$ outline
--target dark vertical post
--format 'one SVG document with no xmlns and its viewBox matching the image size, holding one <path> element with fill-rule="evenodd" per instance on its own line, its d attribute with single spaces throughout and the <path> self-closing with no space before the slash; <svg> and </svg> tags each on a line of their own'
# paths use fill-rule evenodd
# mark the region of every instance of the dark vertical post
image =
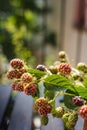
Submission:
<svg viewBox="0 0 87 130">
<path fill-rule="evenodd" d="M 46 15 L 47 12 L 48 4 L 47 0 L 43 0 L 43 2 L 44 6 L 43 6 L 45 10 L 44 10 L 42 15 L 43 23 L 42 24 L 43 28 L 42 26 L 43 30 L 43 34 L 42 32 L 43 36 L 42 46 L 41 49 L 42 53 L 41 56 L 42 54 L 41 58 L 41 62 L 43 65 L 45 58 L 45 52 L 46 54 L 45 49 L 46 42 L 47 32 L 47 13 Z M 45 13 L 45 11 L 46 11 L 46 12 Z"/>
<path fill-rule="evenodd" d="M 65 29 L 65 18 L 66 4 L 66 0 L 61 0 L 61 9 L 60 13 L 61 11 L 60 18 L 60 26 L 59 39 L 59 49 L 62 50 L 63 48 L 64 39 Z"/>
<path fill-rule="evenodd" d="M 78 31 L 77 44 L 76 50 L 77 48 L 76 53 L 77 53 L 76 56 L 76 63 L 80 62 L 81 54 L 81 47 L 82 43 L 81 45 L 82 41 L 82 31 Z"/>
</svg>

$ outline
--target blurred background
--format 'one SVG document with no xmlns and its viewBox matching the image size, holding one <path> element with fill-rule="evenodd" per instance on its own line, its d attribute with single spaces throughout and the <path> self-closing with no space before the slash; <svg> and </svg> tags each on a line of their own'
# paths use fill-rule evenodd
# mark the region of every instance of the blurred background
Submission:
<svg viewBox="0 0 87 130">
<path fill-rule="evenodd" d="M 87 62 L 87 53 L 86 55 L 87 49 L 87 31 L 86 33 L 87 25 L 87 1 L 85 0 L 33 0 L 4 0 L 0 1 L 0 83 L 6 83 L 6 80 L 4 75 L 6 72 L 9 66 L 9 61 L 13 58 L 17 57 L 22 59 L 29 65 L 34 67 L 38 64 L 44 64 L 48 65 L 52 64 L 56 59 L 57 61 L 58 53 L 58 52 L 62 50 L 66 51 L 69 56 L 72 65 L 76 65 L 76 63 L 80 61 L 83 62 Z"/>
</svg>

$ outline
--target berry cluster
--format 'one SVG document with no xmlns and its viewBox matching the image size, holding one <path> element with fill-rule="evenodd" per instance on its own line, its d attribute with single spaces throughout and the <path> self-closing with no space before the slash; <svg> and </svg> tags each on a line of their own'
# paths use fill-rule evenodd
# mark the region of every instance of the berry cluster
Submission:
<svg viewBox="0 0 87 130">
<path fill-rule="evenodd" d="M 18 59 L 14 59 L 10 61 L 11 68 L 7 73 L 7 78 L 11 80 L 13 80 L 13 82 L 11 85 L 12 89 L 17 91 L 19 92 L 23 92 L 27 95 L 31 95 L 34 99 L 35 100 L 34 104 L 34 108 L 39 115 L 40 113 L 41 118 L 41 122 L 43 125 L 47 125 L 49 117 L 48 119 L 48 117 L 50 113 L 51 113 L 53 117 L 59 118 L 63 118 L 62 119 L 67 130 L 73 130 L 74 127 L 78 119 L 78 115 L 79 115 L 86 120 L 87 120 L 87 108 L 86 101 L 87 97 L 84 94 L 84 93 L 87 88 L 87 65 L 83 63 L 81 63 L 77 64 L 76 68 L 74 68 L 69 64 L 67 56 L 65 52 L 64 51 L 60 51 L 58 57 L 59 55 L 59 60 L 57 61 L 51 66 L 47 68 L 45 65 L 38 65 L 35 70 L 27 67 L 22 60 Z M 55 109 L 55 100 L 60 94 L 65 94 L 64 99 L 64 106 L 62 107 L 56 107 Z M 44 97 L 39 97 L 40 92 L 41 88 L 38 87 L 42 85 L 39 83 L 43 83 L 44 88 Z M 66 98 L 67 96 L 69 100 L 65 100 Z M 82 96 L 78 96 L 76 95 L 81 95 Z M 85 88 L 84 91 L 82 89 Z M 80 89 L 81 91 L 81 93 L 80 94 Z"/>
<path fill-rule="evenodd" d="M 47 116 L 47 114 L 51 113 L 52 108 L 50 104 L 49 104 L 47 99 L 42 97 L 38 99 L 35 101 L 34 107 L 37 112 L 42 116 Z"/>
<path fill-rule="evenodd" d="M 12 89 L 20 92 L 23 92 L 27 95 L 35 95 L 37 91 L 37 86 L 34 82 L 33 84 L 33 80 L 32 82 L 33 78 L 31 74 L 26 72 L 26 69 L 24 67 L 24 62 L 22 60 L 18 59 L 14 59 L 10 61 L 10 66 L 11 64 L 12 69 L 7 72 L 7 78 L 13 80 L 11 79 L 15 79 L 15 80 L 11 85 Z"/>
<path fill-rule="evenodd" d="M 10 61 L 10 66 L 11 64 L 12 69 L 7 72 L 7 75 L 8 79 L 15 79 L 13 78 L 19 79 L 22 75 L 22 74 L 26 72 L 26 69 L 24 67 L 24 62 L 22 60 L 18 59 L 14 59 Z"/>
</svg>

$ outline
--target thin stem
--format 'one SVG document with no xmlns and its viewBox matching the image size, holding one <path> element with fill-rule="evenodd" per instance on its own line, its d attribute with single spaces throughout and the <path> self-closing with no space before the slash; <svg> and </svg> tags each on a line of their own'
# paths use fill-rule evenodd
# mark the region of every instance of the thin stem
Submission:
<svg viewBox="0 0 87 130">
<path fill-rule="evenodd" d="M 64 95 L 75 96 L 75 94 L 66 93 L 65 91 Z"/>
</svg>

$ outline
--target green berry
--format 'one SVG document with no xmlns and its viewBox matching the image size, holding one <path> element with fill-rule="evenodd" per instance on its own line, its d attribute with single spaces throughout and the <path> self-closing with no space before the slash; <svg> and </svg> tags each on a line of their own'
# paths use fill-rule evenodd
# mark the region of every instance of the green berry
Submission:
<svg viewBox="0 0 87 130">
<path fill-rule="evenodd" d="M 41 119 L 41 124 L 43 125 L 47 125 L 48 123 L 48 116 L 42 116 Z"/>
<path fill-rule="evenodd" d="M 50 66 L 49 69 L 53 74 L 57 74 L 58 70 L 57 72 L 57 67 L 55 66 Z"/>
<path fill-rule="evenodd" d="M 57 107 L 55 110 L 54 115 L 55 117 L 60 118 L 63 116 L 64 112 L 64 108 L 62 107 Z"/>
<path fill-rule="evenodd" d="M 72 125 L 68 122 L 66 122 L 65 126 L 67 129 L 68 130 L 73 130 L 73 129 Z"/>
<path fill-rule="evenodd" d="M 84 63 L 78 63 L 77 65 L 77 69 L 84 72 L 87 72 L 87 65 Z"/>
<path fill-rule="evenodd" d="M 66 58 L 66 53 L 64 51 L 60 51 L 58 55 L 60 59 L 61 58 Z"/>
<path fill-rule="evenodd" d="M 71 113 L 69 112 L 67 113 L 65 113 L 62 117 L 63 122 L 66 123 L 68 120 L 68 118 Z"/>
<path fill-rule="evenodd" d="M 73 113 L 69 115 L 71 116 L 68 117 L 68 122 L 74 127 L 78 119 L 78 114 L 77 113 Z"/>
</svg>

